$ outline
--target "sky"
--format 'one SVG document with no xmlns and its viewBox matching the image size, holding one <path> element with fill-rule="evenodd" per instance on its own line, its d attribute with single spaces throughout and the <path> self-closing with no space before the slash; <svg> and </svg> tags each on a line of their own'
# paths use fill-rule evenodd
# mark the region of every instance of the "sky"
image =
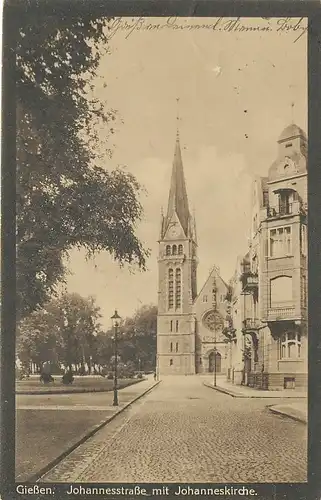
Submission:
<svg viewBox="0 0 321 500">
<path fill-rule="evenodd" d="M 102 57 L 98 75 L 94 83 L 94 96 L 106 101 L 107 109 L 114 108 L 118 111 L 115 133 L 106 145 L 107 129 L 102 127 L 98 130 L 101 140 L 98 150 L 101 156 L 100 164 L 110 170 L 122 166 L 133 173 L 146 190 L 141 199 L 144 210 L 144 216 L 136 231 L 145 246 L 151 250 L 146 272 L 130 272 L 128 267 L 121 268 L 106 251 L 91 261 L 86 261 L 84 252 L 76 250 L 70 253 L 67 289 L 85 296 L 93 295 L 101 308 L 103 327 L 110 328 L 110 319 L 116 307 L 122 317 L 131 316 L 143 304 L 157 303 L 157 256 L 161 206 L 166 209 L 169 189 L 177 125 L 177 98 L 179 98 L 179 125 L 183 162 L 190 209 L 195 211 L 198 239 L 198 290 L 200 290 L 213 266 L 219 267 L 222 278 L 228 281 L 234 274 L 237 256 L 246 253 L 250 226 L 250 199 L 251 185 L 254 175 L 265 175 L 276 156 L 277 140 L 283 129 L 293 121 L 307 132 L 307 36 L 300 28 L 305 26 L 305 20 L 241 19 L 238 24 L 262 30 L 229 31 L 223 28 L 230 19 L 219 20 L 217 30 L 207 27 L 216 23 L 218 18 L 169 19 L 163 18 L 123 19 L 113 21 L 107 53 Z M 112 148 L 113 154 L 109 159 L 107 147 Z M 185 25 L 194 25 L 194 29 L 187 29 Z M 156 29 L 157 24 L 167 26 Z"/>
</svg>

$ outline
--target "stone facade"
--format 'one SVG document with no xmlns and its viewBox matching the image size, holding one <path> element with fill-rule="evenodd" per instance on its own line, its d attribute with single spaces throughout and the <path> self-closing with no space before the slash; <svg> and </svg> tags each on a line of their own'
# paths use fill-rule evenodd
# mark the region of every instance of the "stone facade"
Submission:
<svg viewBox="0 0 321 500">
<path fill-rule="evenodd" d="M 213 268 L 199 295 L 197 295 L 197 249 L 196 226 L 195 221 L 189 211 L 179 139 L 177 134 L 168 204 L 167 213 L 161 216 L 161 227 L 160 231 L 158 265 L 159 273 L 158 296 L 157 343 L 157 370 L 160 375 L 173 374 L 182 374 L 186 375 L 215 370 L 222 373 L 227 372 L 227 357 L 228 349 L 224 332 L 227 308 L 226 295 L 229 288 L 219 275 L 218 268 Z"/>
<path fill-rule="evenodd" d="M 243 383 L 266 389 L 301 388 L 307 385 L 307 139 L 305 133 L 293 123 L 284 130 L 279 139 L 277 158 L 270 168 L 267 177 L 259 178 L 254 181 L 253 194 L 250 249 L 243 260 L 239 274 L 242 285 L 241 291 L 234 287 L 234 297 L 243 294 L 244 300 L 242 334 L 251 340 L 251 362 L 243 378 Z M 236 362 L 231 361 L 231 370 Z"/>
</svg>

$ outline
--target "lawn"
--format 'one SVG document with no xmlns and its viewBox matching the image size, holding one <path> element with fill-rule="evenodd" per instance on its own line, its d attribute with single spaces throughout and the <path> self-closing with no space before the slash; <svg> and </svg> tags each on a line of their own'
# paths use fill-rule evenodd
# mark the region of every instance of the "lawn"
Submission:
<svg viewBox="0 0 321 500">
<path fill-rule="evenodd" d="M 18 409 L 16 416 L 16 482 L 26 481 L 34 474 L 36 474 L 39 470 L 77 442 L 89 429 L 107 418 L 111 413 L 106 410 L 102 411 L 95 411 L 81 410 L 77 411 L 69 410 L 62 411 L 42 410 L 24 410 Z"/>
<path fill-rule="evenodd" d="M 43 384 L 39 381 L 39 377 L 35 378 L 34 377 L 24 380 L 16 382 L 16 394 L 30 393 L 34 394 L 59 393 L 102 392 L 105 392 L 113 390 L 113 380 L 101 377 L 90 376 L 76 377 L 72 385 L 62 385 L 61 376 L 54 376 L 54 382 L 47 384 Z M 139 382 L 145 379 L 118 379 L 118 388 L 122 388 Z"/>
<path fill-rule="evenodd" d="M 97 391 L 82 393 L 40 394 L 40 392 L 34 395 L 26 394 L 16 395 L 16 482 L 28 481 L 31 477 L 74 445 L 93 428 L 113 415 L 116 409 L 112 406 L 113 398 L 113 393 L 101 394 Z M 119 391 L 119 399 L 120 407 L 129 403 L 146 390 L 146 385 L 134 384 L 130 388 Z M 112 381 L 104 380 L 111 386 Z M 134 379 L 135 383 L 142 379 Z M 124 384 L 126 379 L 119 381 Z"/>
</svg>

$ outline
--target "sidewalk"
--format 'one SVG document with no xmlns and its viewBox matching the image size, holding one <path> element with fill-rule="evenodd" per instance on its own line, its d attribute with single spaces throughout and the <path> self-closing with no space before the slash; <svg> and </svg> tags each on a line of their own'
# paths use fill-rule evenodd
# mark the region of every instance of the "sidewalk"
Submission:
<svg viewBox="0 0 321 500">
<path fill-rule="evenodd" d="M 103 400 L 97 405 L 98 393 L 78 395 L 52 395 L 51 398 L 64 396 L 65 402 L 58 405 L 53 401 L 42 402 L 34 409 L 34 403 L 18 405 L 17 410 L 23 412 L 27 412 L 24 420 L 25 426 L 18 430 L 17 437 L 17 443 L 21 449 L 17 454 L 18 460 L 16 466 L 16 481 L 36 481 L 54 467 L 74 450 L 117 416 L 159 384 L 159 380 L 155 382 L 151 374 L 147 379 L 118 391 L 119 406 L 113 406 L 113 392 L 105 393 Z M 30 456 L 30 449 L 37 448 L 37 454 Z M 48 423 L 48 427 L 44 427 L 43 423 L 44 419 Z M 39 419 L 39 425 L 34 425 L 34 421 Z M 78 401 L 80 397 L 88 400 Z M 36 396 L 37 400 L 42 396 Z M 74 402 L 71 398 L 75 398 Z"/>
<path fill-rule="evenodd" d="M 302 401 L 297 403 L 289 402 L 289 404 L 281 405 L 268 406 L 268 409 L 273 413 L 288 417 L 300 422 L 307 424 L 308 419 L 307 410 L 307 403 Z"/>
<path fill-rule="evenodd" d="M 204 382 L 202 383 L 206 386 L 229 395 L 233 397 L 242 398 L 302 398 L 307 399 L 307 392 L 305 391 L 293 390 L 289 389 L 285 390 L 263 390 L 255 389 L 245 386 L 239 385 L 235 385 L 225 380 L 225 378 L 218 377 L 216 386 L 214 388 L 213 377 L 204 377 Z"/>
</svg>

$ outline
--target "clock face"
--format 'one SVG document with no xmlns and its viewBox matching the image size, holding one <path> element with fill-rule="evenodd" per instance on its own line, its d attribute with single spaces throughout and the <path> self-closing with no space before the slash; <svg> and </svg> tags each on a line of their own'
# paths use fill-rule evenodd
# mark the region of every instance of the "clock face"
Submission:
<svg viewBox="0 0 321 500">
<path fill-rule="evenodd" d="M 205 316 L 203 320 L 203 323 L 205 327 L 211 331 L 222 331 L 224 323 L 223 320 L 222 316 L 216 311 L 209 311 Z"/>
</svg>

